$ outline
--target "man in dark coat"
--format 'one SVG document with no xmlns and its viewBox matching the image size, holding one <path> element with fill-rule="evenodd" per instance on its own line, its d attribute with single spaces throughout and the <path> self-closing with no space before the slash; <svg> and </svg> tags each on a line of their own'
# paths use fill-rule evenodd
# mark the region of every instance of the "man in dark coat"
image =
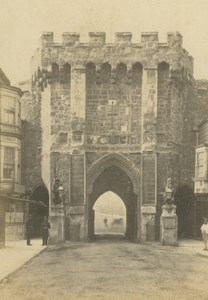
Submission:
<svg viewBox="0 0 208 300">
<path fill-rule="evenodd" d="M 30 243 L 32 232 L 33 227 L 32 224 L 32 218 L 30 214 L 26 223 L 26 231 L 27 245 L 31 246 L 31 241 Z"/>
<path fill-rule="evenodd" d="M 48 221 L 47 217 L 45 216 L 43 221 L 41 225 L 41 229 L 42 237 L 43 242 L 42 245 L 47 245 L 48 239 L 48 231 L 50 228 L 50 223 Z"/>
</svg>

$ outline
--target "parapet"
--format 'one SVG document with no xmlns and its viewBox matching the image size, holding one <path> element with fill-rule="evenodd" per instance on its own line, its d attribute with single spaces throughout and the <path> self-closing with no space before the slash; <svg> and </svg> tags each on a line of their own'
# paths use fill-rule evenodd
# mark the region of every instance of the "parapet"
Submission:
<svg viewBox="0 0 208 300">
<path fill-rule="evenodd" d="M 167 35 L 167 42 L 169 47 L 182 47 L 183 38 L 181 34 L 178 32 L 168 32 Z"/>
<path fill-rule="evenodd" d="M 158 32 L 142 32 L 141 35 L 141 43 L 143 48 L 152 47 L 154 47 L 158 45 Z"/>
<path fill-rule="evenodd" d="M 130 46 L 131 44 L 136 46 L 145 47 L 155 47 L 156 45 L 160 46 L 177 47 L 182 47 L 182 43 L 183 39 L 181 34 L 178 32 L 167 32 L 167 39 L 166 43 L 159 43 L 158 32 L 141 32 L 141 43 L 132 43 L 132 32 L 115 32 L 115 39 L 114 43 L 106 44 L 106 32 L 89 32 L 89 43 L 84 43 L 80 42 L 80 34 L 75 32 L 64 32 L 62 35 L 62 44 L 58 45 L 63 47 L 70 46 L 77 46 L 82 45 L 95 47 L 93 46 L 101 46 L 108 45 L 113 46 L 113 45 L 117 46 L 125 44 Z M 41 43 L 42 47 L 50 47 L 58 44 L 54 42 L 54 36 L 53 32 L 43 32 L 41 39 Z"/>
<path fill-rule="evenodd" d="M 46 68 L 53 62 L 62 65 L 66 61 L 74 65 L 84 65 L 88 62 L 94 60 L 98 66 L 103 61 L 108 62 L 112 65 L 112 69 L 114 69 L 115 62 L 123 60 L 126 65 L 131 66 L 132 61 L 137 61 L 143 64 L 144 68 L 157 68 L 158 63 L 165 60 L 171 67 L 174 70 L 178 69 L 183 66 L 188 69 L 191 75 L 193 72 L 193 59 L 186 50 L 182 48 L 182 35 L 178 32 L 168 32 L 166 42 L 160 42 L 158 32 L 141 32 L 141 42 L 136 42 L 132 41 L 132 32 L 116 32 L 114 42 L 112 43 L 106 42 L 106 32 L 89 32 L 88 41 L 81 42 L 80 33 L 74 32 L 64 32 L 62 35 L 62 42 L 58 43 L 54 42 L 54 37 L 53 32 L 44 32 L 41 38 L 41 46 L 35 55 L 32 61 L 32 70 L 36 70 L 39 68 Z M 180 60 L 178 57 L 179 54 Z"/>
<path fill-rule="evenodd" d="M 118 32 L 116 33 L 115 34 L 115 42 L 118 44 L 127 44 L 131 43 L 132 35 L 132 33 L 130 32 Z"/>
<path fill-rule="evenodd" d="M 90 40 L 90 44 L 93 45 L 103 45 L 105 44 L 106 34 L 105 32 L 90 32 L 89 34 Z"/>
<path fill-rule="evenodd" d="M 158 32 L 142 32 L 141 35 L 141 41 L 142 43 L 151 42 L 158 42 Z"/>
<path fill-rule="evenodd" d="M 43 32 L 41 39 L 42 48 L 43 47 L 52 46 L 52 45 L 54 41 L 54 33 L 52 32 Z"/>
<path fill-rule="evenodd" d="M 71 32 L 72 33 L 68 32 L 64 32 L 62 35 L 62 38 L 63 46 L 69 46 L 74 45 L 78 43 L 79 43 L 80 35 L 79 33 Z"/>
</svg>

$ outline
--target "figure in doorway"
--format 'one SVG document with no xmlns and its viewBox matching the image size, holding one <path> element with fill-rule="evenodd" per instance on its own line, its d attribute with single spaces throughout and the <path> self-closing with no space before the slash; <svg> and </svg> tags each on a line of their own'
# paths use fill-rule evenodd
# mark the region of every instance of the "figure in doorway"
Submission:
<svg viewBox="0 0 208 300">
<path fill-rule="evenodd" d="M 104 226 L 106 228 L 108 228 L 108 220 L 106 216 L 105 216 L 104 220 L 103 218 Z"/>
<path fill-rule="evenodd" d="M 32 217 L 30 214 L 26 223 L 26 232 L 27 244 L 28 246 L 32 246 L 31 243 L 31 239 L 33 227 L 32 222 Z"/>
<path fill-rule="evenodd" d="M 208 224 L 207 220 L 208 222 L 207 218 L 204 218 L 204 222 L 202 226 L 201 227 L 201 231 L 204 244 L 204 249 L 202 250 L 208 250 Z"/>
<path fill-rule="evenodd" d="M 47 216 L 44 216 L 44 219 L 41 225 L 42 242 L 42 246 L 46 246 L 48 242 L 48 238 L 50 226 L 50 222 L 49 224 Z"/>
</svg>

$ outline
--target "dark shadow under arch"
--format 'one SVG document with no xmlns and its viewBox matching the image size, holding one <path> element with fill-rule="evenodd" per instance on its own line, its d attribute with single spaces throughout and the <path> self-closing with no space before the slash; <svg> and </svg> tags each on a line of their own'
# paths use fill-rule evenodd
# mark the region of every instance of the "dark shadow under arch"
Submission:
<svg viewBox="0 0 208 300">
<path fill-rule="evenodd" d="M 187 184 L 183 184 L 177 188 L 174 196 L 177 209 L 178 223 L 178 234 L 179 238 L 193 238 L 194 234 L 194 213 L 195 197 L 193 189 Z"/>
<path fill-rule="evenodd" d="M 41 185 L 34 189 L 34 190 L 31 195 L 30 199 L 37 203 L 34 203 L 30 204 L 29 211 L 29 212 L 32 216 L 33 226 L 33 233 L 35 237 L 40 236 L 40 230 L 41 224 L 43 220 L 44 216 L 48 216 L 49 214 L 49 194 L 47 188 L 43 185 Z"/>
<path fill-rule="evenodd" d="M 112 154 L 108 154 L 104 156 L 98 160 L 94 163 L 92 165 L 88 171 L 87 176 L 87 186 L 89 194 L 92 190 L 93 186 L 95 180 L 103 170 L 110 166 L 114 165 L 118 167 L 126 173 L 129 177 L 133 185 L 133 189 L 135 194 L 138 194 L 139 190 L 140 182 L 140 174 L 136 168 L 133 165 L 130 160 L 129 160 L 125 157 L 124 156 L 119 154 L 114 153 Z"/>
</svg>

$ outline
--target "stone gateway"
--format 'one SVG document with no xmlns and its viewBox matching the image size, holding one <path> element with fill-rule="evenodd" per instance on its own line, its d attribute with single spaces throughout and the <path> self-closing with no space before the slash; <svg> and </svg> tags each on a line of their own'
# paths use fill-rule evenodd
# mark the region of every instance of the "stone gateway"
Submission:
<svg viewBox="0 0 208 300">
<path fill-rule="evenodd" d="M 94 215 L 93 206 L 99 196 L 109 190 L 120 196 L 126 206 L 126 236 L 133 241 L 139 241 L 159 239 L 161 206 L 161 194 L 164 190 L 164 183 L 170 176 L 176 187 L 192 176 L 187 166 L 192 163 L 194 152 L 187 156 L 186 149 L 190 148 L 191 140 L 187 134 L 190 130 L 187 126 L 187 119 L 193 116 L 187 113 L 193 92 L 193 59 L 182 47 L 182 36 L 178 33 L 168 33 L 166 43 L 159 43 L 157 33 L 141 33 L 141 43 L 131 43 L 132 34 L 128 32 L 116 33 L 114 43 L 105 43 L 105 32 L 90 32 L 88 43 L 82 43 L 78 33 L 64 33 L 62 44 L 54 42 L 53 33 L 47 32 L 42 35 L 40 46 L 32 59 L 31 98 L 32 105 L 31 114 L 35 113 L 37 117 L 34 121 L 40 137 L 34 140 L 33 147 L 36 147 L 36 164 L 37 174 L 49 193 L 50 243 L 59 243 L 65 240 L 90 240 L 94 233 Z M 54 182 L 60 182 L 61 186 L 54 190 Z"/>
</svg>

